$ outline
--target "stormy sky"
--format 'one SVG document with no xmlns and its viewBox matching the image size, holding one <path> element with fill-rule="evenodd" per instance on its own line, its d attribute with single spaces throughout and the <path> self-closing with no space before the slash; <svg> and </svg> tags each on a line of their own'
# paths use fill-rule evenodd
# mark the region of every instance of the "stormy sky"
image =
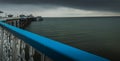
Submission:
<svg viewBox="0 0 120 61">
<path fill-rule="evenodd" d="M 0 15 L 11 14 L 17 15 L 21 14 L 25 14 L 27 15 L 32 14 L 36 16 L 40 16 L 39 15 L 46 17 L 48 16 L 49 17 L 53 17 L 55 16 L 60 17 L 58 16 L 62 17 L 60 16 L 64 17 L 67 16 L 67 17 L 71 16 L 69 17 L 74 16 L 74 17 L 79 16 L 120 16 L 120 0 L 0 0 L 0 10 L 4 11 L 5 13 L 6 14 L 2 14 Z"/>
</svg>

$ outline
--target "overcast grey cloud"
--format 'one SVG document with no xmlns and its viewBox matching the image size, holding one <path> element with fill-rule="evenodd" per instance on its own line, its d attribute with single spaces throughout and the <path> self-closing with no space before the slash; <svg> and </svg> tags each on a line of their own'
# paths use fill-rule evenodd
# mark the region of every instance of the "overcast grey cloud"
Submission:
<svg viewBox="0 0 120 61">
<path fill-rule="evenodd" d="M 0 15 L 4 15 L 4 17 L 6 13 L 9 14 L 19 15 L 20 14 L 25 14 L 27 15 L 32 14 L 36 16 L 40 16 L 39 15 L 47 17 L 53 17 L 58 16 L 56 17 L 63 16 L 65 17 L 66 16 L 70 17 L 73 16 L 71 17 L 76 16 L 74 17 L 79 16 L 77 17 L 82 16 L 120 16 L 120 7 L 119 9 L 120 4 L 120 0 L 0 0 L 0 10 L 4 12 L 6 12 Z"/>
<path fill-rule="evenodd" d="M 108 11 L 120 12 L 120 7 L 119 9 L 120 4 L 120 0 L 0 0 L 0 3 L 13 4 L 31 4 L 35 5 L 44 4 L 48 4 L 57 5 L 69 7 L 81 9 L 92 10 L 101 10 L 105 11 L 103 10 Z"/>
</svg>

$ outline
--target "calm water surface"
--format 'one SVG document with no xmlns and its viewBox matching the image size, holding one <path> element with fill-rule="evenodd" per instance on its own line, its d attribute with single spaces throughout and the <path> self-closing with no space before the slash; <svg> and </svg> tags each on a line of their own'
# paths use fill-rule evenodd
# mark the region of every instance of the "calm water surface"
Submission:
<svg viewBox="0 0 120 61">
<path fill-rule="evenodd" d="M 53 39 L 58 41 L 75 47 L 89 52 L 95 54 L 109 59 L 113 61 L 117 61 L 120 60 L 120 18 L 44 18 L 44 21 L 32 22 L 31 25 L 30 25 L 25 29 L 27 30 L 43 36 Z"/>
</svg>

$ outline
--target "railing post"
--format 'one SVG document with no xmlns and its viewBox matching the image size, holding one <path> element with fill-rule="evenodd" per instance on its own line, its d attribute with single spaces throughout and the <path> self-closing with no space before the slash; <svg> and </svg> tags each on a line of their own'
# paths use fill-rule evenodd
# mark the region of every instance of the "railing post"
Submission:
<svg viewBox="0 0 120 61">
<path fill-rule="evenodd" d="M 4 28 L 0 27 L 0 61 L 2 61 L 3 55 L 2 57 L 3 53 L 3 29 Z"/>
<path fill-rule="evenodd" d="M 41 56 L 41 61 L 45 61 L 45 55 L 41 53 L 40 52 Z"/>
<path fill-rule="evenodd" d="M 34 58 L 33 57 L 35 53 L 34 49 L 30 46 L 29 47 L 29 59 L 30 57 L 29 61 L 34 61 Z"/>
</svg>

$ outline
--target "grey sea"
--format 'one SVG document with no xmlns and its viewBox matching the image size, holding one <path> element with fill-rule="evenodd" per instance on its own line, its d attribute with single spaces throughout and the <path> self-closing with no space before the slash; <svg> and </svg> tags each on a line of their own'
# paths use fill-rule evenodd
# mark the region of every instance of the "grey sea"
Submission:
<svg viewBox="0 0 120 61">
<path fill-rule="evenodd" d="M 65 17 L 67 18 L 42 18 L 45 20 L 41 21 L 32 22 L 32 23 L 25 29 L 32 32 L 46 37 L 57 41 L 63 43 L 64 43 L 77 48 L 88 52 L 93 54 L 98 55 L 111 60 L 112 61 L 119 61 L 120 59 L 120 17 L 67 17 L 69 18 Z"/>
</svg>

